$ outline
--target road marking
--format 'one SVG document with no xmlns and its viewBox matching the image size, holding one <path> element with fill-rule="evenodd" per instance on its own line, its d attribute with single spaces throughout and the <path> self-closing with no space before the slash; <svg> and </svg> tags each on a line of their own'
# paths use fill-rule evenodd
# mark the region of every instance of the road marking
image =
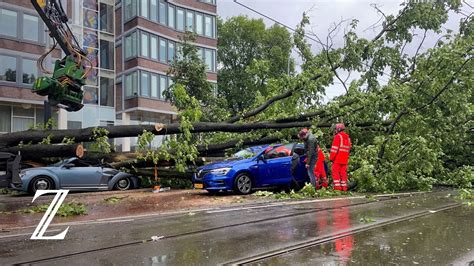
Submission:
<svg viewBox="0 0 474 266">
<path fill-rule="evenodd" d="M 0 235 L 0 239 L 13 237 L 26 236 L 31 236 L 31 232 L 27 233 L 25 233 L 9 235 Z M 49 233 L 61 231 L 61 229 L 52 229 L 54 230 L 49 230 L 44 233 Z"/>
</svg>

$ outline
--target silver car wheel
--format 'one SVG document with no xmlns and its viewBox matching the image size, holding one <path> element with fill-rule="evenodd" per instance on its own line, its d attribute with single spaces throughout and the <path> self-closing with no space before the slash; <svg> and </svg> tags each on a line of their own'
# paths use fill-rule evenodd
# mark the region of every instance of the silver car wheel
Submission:
<svg viewBox="0 0 474 266">
<path fill-rule="evenodd" d="M 35 179 L 33 184 L 34 190 L 34 191 L 39 190 L 48 190 L 53 188 L 52 182 L 49 178 L 45 177 L 40 177 L 36 179 Z"/>
<path fill-rule="evenodd" d="M 129 189 L 131 184 L 129 179 L 127 178 L 123 178 L 119 180 L 116 184 L 116 188 L 120 190 L 125 190 Z"/>
<path fill-rule="evenodd" d="M 250 177 L 244 174 L 242 175 L 240 175 L 237 180 L 237 187 L 240 193 L 244 194 L 248 194 L 251 190 L 252 184 Z"/>
<path fill-rule="evenodd" d="M 48 183 L 44 180 L 40 180 L 36 182 L 36 189 L 38 189 L 43 190 L 48 188 Z"/>
</svg>

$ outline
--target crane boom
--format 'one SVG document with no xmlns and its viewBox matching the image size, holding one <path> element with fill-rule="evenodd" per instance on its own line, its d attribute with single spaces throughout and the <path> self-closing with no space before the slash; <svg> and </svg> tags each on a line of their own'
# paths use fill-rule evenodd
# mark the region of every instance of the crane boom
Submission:
<svg viewBox="0 0 474 266">
<path fill-rule="evenodd" d="M 42 96 L 48 96 L 48 100 L 51 105 L 66 109 L 68 111 L 79 111 L 83 106 L 82 102 L 83 96 L 82 86 L 85 85 L 86 77 L 92 66 L 91 62 L 87 57 L 87 53 L 81 48 L 68 25 L 68 18 L 63 8 L 60 0 L 31 0 L 35 9 L 48 28 L 50 37 L 53 38 L 54 44 L 50 51 L 38 59 L 39 68 L 46 73 L 43 67 L 43 60 L 58 44 L 65 53 L 65 57 L 55 62 L 54 69 L 51 77 L 40 77 L 35 80 L 32 91 Z"/>
</svg>

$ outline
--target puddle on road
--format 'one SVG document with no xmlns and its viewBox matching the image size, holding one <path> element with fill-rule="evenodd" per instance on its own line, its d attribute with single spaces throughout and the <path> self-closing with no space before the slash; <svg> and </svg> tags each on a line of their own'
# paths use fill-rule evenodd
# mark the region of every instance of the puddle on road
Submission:
<svg viewBox="0 0 474 266">
<path fill-rule="evenodd" d="M 399 264 L 424 265 L 441 265 L 454 264 L 471 265 L 474 261 L 474 229 L 473 225 L 474 215 L 474 208 L 463 206 L 423 217 L 394 224 L 338 239 L 334 241 L 299 251 L 291 252 L 256 264 L 259 265 L 283 265 L 308 263 L 314 265 L 328 264 L 343 265 L 352 264 L 375 265 Z M 345 227 L 346 213 L 342 211 L 337 218 L 340 220 L 339 227 Z M 324 231 L 324 224 L 320 224 L 320 230 Z"/>
</svg>

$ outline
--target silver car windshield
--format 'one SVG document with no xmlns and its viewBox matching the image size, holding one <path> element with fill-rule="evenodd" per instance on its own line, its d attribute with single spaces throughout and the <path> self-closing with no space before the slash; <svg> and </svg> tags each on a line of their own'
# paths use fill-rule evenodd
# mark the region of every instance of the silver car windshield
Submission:
<svg viewBox="0 0 474 266">
<path fill-rule="evenodd" d="M 50 165 L 48 166 L 52 167 L 58 167 L 65 163 L 66 160 L 62 160 L 58 162 Z"/>
</svg>

